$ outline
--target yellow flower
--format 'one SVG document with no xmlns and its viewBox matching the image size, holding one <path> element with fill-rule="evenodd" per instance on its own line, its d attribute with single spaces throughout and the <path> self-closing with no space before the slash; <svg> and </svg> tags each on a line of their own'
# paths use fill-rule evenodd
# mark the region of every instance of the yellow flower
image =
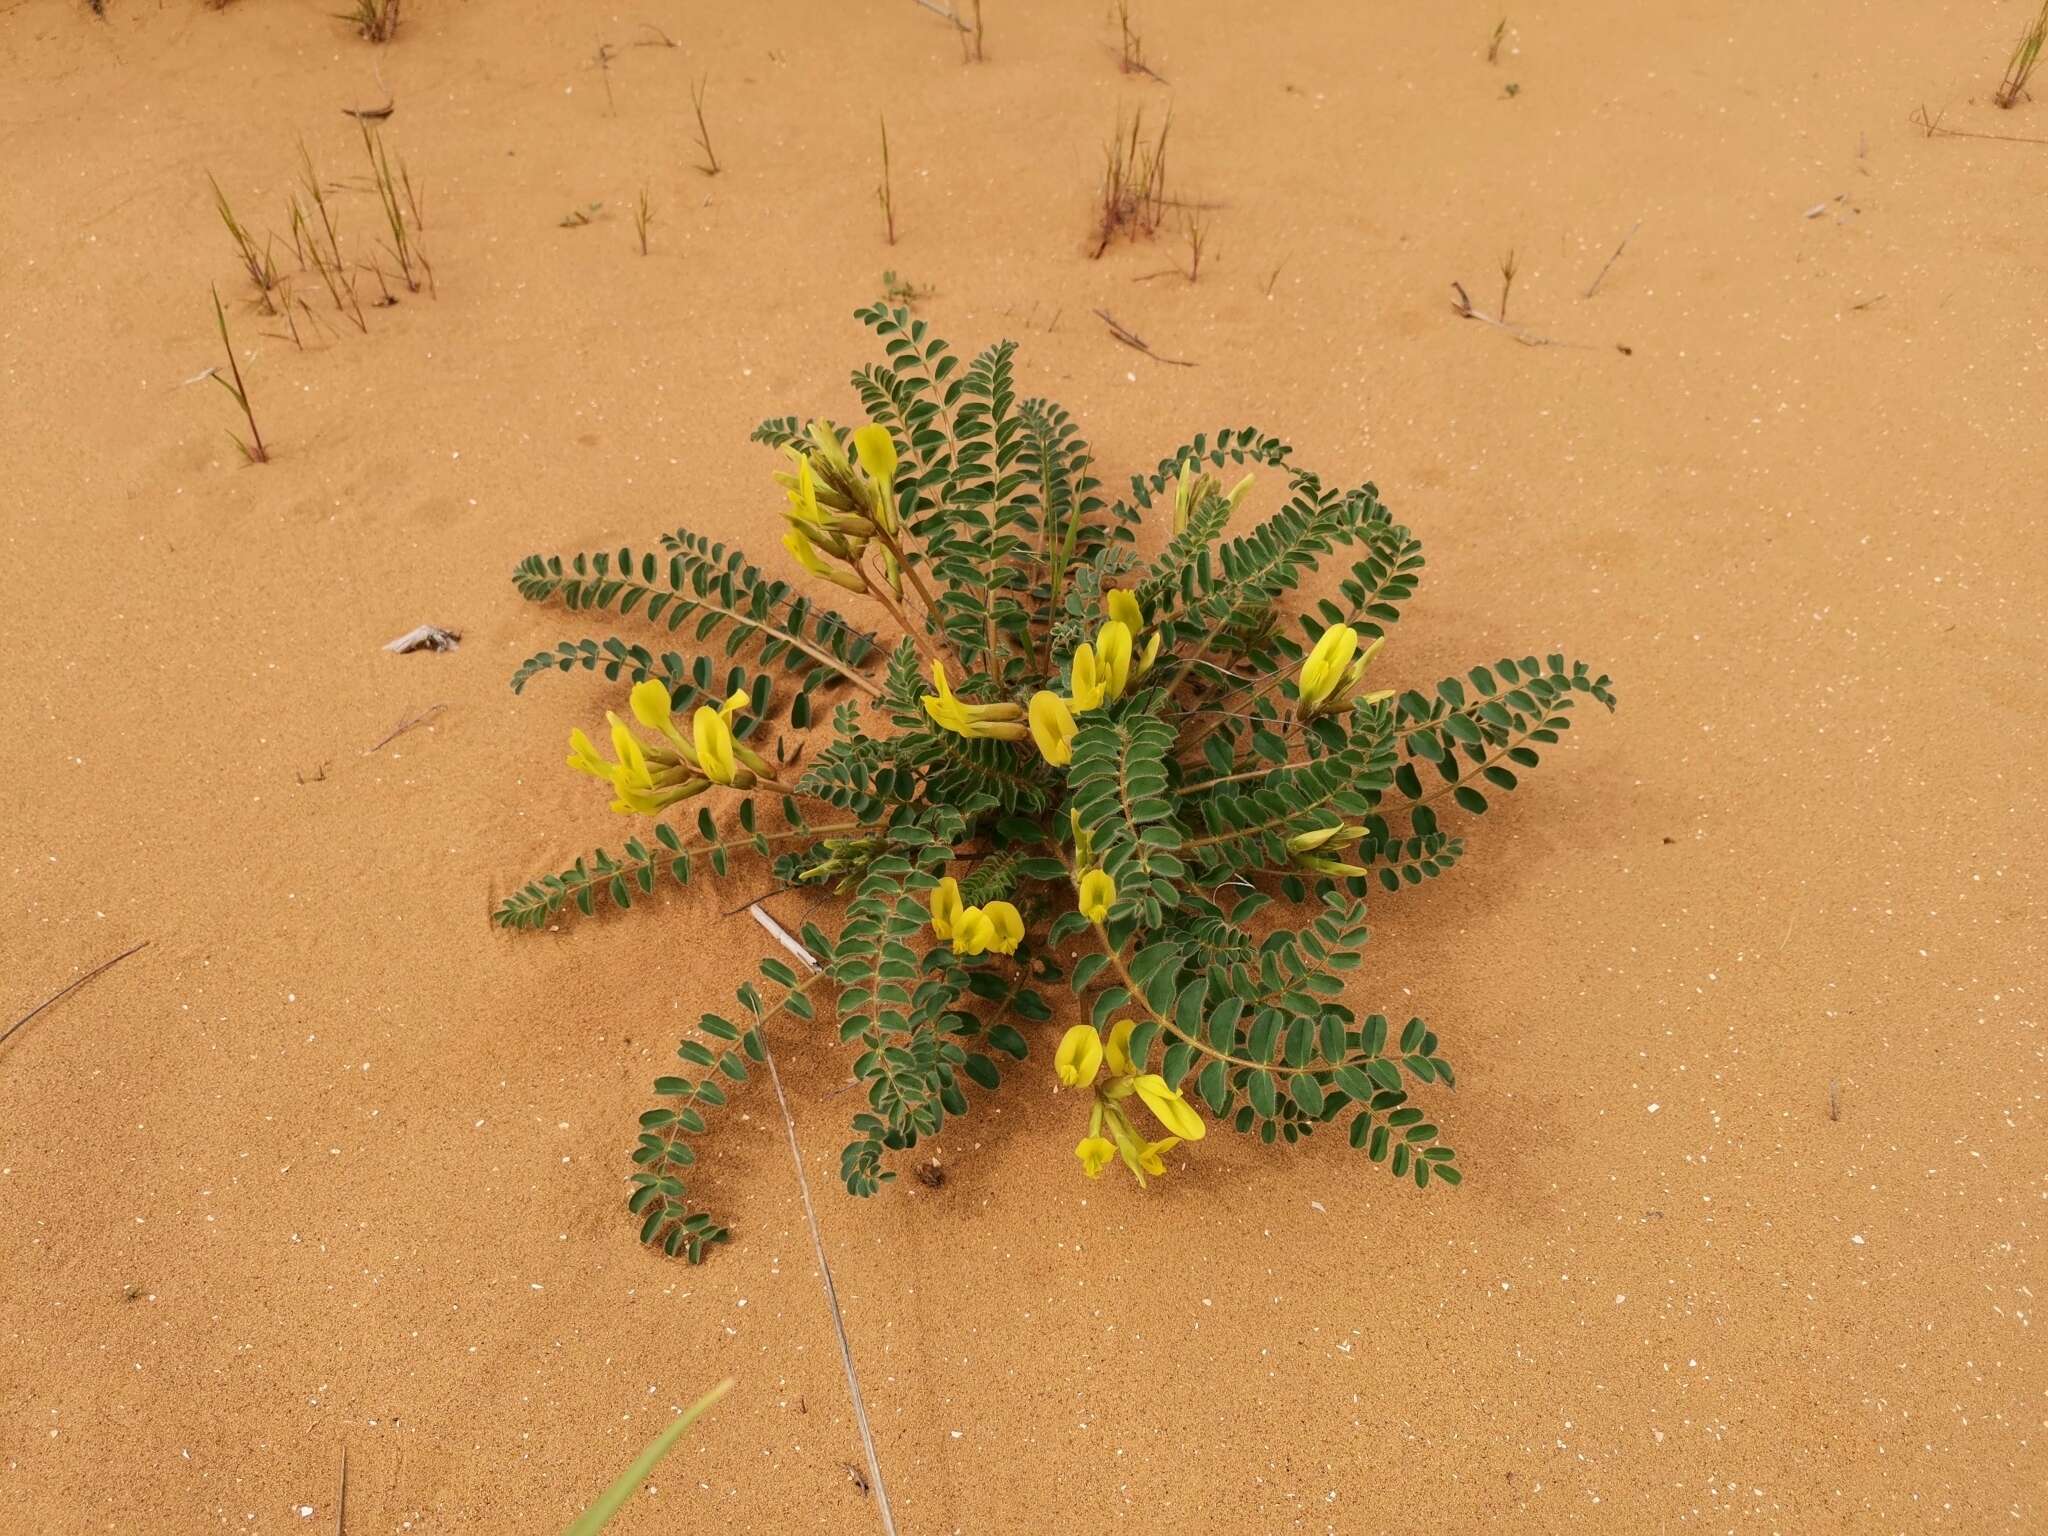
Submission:
<svg viewBox="0 0 2048 1536">
<path fill-rule="evenodd" d="M 1055 1054 L 1055 1065 L 1060 1081 L 1070 1087 L 1086 1087 L 1092 1084 L 1099 1072 L 1103 1057 L 1102 1039 L 1092 1025 L 1078 1024 L 1067 1030 Z"/>
<path fill-rule="evenodd" d="M 1116 1148 L 1110 1140 L 1099 1135 L 1092 1135 L 1080 1141 L 1075 1148 L 1075 1154 L 1081 1161 L 1085 1174 L 1092 1179 L 1098 1178 L 1103 1170 L 1116 1155 Z"/>
<path fill-rule="evenodd" d="M 1102 870 L 1091 870 L 1082 876 L 1079 887 L 1078 910 L 1096 924 L 1105 921 L 1116 898 L 1116 886 L 1112 877 Z"/>
<path fill-rule="evenodd" d="M 1037 746 L 1048 763 L 1057 766 L 1066 766 L 1072 763 L 1072 744 L 1077 728 L 1075 721 L 1065 702 L 1052 692 L 1040 689 L 1031 699 L 1028 712 L 1030 731 Z"/>
<path fill-rule="evenodd" d="M 807 531 L 802 526 L 794 526 L 784 534 L 783 543 L 804 569 L 850 591 L 860 592 L 865 590 L 864 583 L 850 571 L 827 563 L 818 551 Z"/>
<path fill-rule="evenodd" d="M 1366 830 L 1361 826 L 1341 823 L 1297 834 L 1286 841 L 1289 851 L 1296 853 L 1312 852 L 1330 845 L 1347 846 L 1361 840 Z"/>
<path fill-rule="evenodd" d="M 1331 698 L 1342 682 L 1358 645 L 1358 633 L 1348 625 L 1334 625 L 1326 629 L 1302 665 L 1298 676 L 1299 710 L 1305 717 L 1314 713 Z"/>
<path fill-rule="evenodd" d="M 1110 619 L 1123 624 L 1134 637 L 1144 630 L 1142 609 L 1134 592 L 1124 589 L 1111 588 L 1105 594 L 1105 607 Z"/>
<path fill-rule="evenodd" d="M 1156 1176 L 1164 1174 L 1163 1154 L 1179 1144 L 1182 1138 L 1175 1136 L 1169 1136 L 1160 1140 L 1146 1143 L 1139 1155 L 1139 1163 L 1143 1172 Z"/>
<path fill-rule="evenodd" d="M 922 695 L 923 706 L 930 718 L 941 727 L 969 739 L 988 738 L 1014 741 L 1023 739 L 1030 731 L 1022 720 L 1024 708 L 1012 702 L 989 704 L 964 704 L 951 691 L 941 662 L 934 660 L 932 670 L 938 693 Z"/>
<path fill-rule="evenodd" d="M 1083 641 L 1074 654 L 1071 671 L 1071 707 L 1076 714 L 1098 708 L 1103 701 L 1105 690 L 1094 647 Z"/>
<path fill-rule="evenodd" d="M 571 751 L 566 763 L 573 769 L 609 782 L 613 776 L 613 767 L 600 756 L 586 733 L 579 728 L 573 728 L 570 734 Z"/>
<path fill-rule="evenodd" d="M 734 712 L 751 701 L 749 694 L 743 690 L 732 694 L 719 709 L 701 705 L 693 714 L 693 743 L 698 765 L 706 777 L 716 784 L 729 785 L 735 784 L 741 769 L 736 757 L 736 749 L 730 722 Z"/>
<path fill-rule="evenodd" d="M 1136 1071 L 1136 1065 L 1129 1053 L 1129 1041 L 1136 1027 L 1136 1020 L 1126 1019 L 1112 1024 L 1106 1047 L 1106 1060 L 1113 1075 L 1128 1076 Z"/>
<path fill-rule="evenodd" d="M 1135 668 L 1135 675 L 1141 678 L 1151 670 L 1159 654 L 1161 643 L 1161 635 L 1156 631 L 1148 636 Z"/>
<path fill-rule="evenodd" d="M 979 955 L 988 949 L 995 935 L 994 924 L 981 907 L 970 906 L 963 909 L 953 920 L 952 946 L 955 953 L 964 956 Z"/>
<path fill-rule="evenodd" d="M 963 909 L 958 881 L 951 876 L 941 879 L 931 895 L 929 905 L 933 929 L 938 938 L 949 940 L 953 937 L 956 923 Z"/>
<path fill-rule="evenodd" d="M 1194 1141 L 1202 1139 L 1206 1133 L 1206 1126 L 1177 1090 L 1168 1086 L 1163 1077 L 1156 1073 L 1137 1076 L 1134 1086 L 1137 1095 L 1152 1114 L 1169 1133 L 1183 1140 Z"/>
<path fill-rule="evenodd" d="M 1098 632 L 1095 651 L 1105 699 L 1112 700 L 1120 698 L 1130 677 L 1133 651 L 1133 632 L 1120 621 L 1112 620 L 1103 625 Z"/>
<path fill-rule="evenodd" d="M 876 522 L 887 533 L 895 528 L 893 478 L 899 461 L 892 437 L 886 428 L 871 424 L 857 429 L 853 435 L 856 452 L 861 465 L 874 483 L 877 493 Z"/>
<path fill-rule="evenodd" d="M 1025 927 L 1019 911 L 1012 903 L 1004 900 L 997 900 L 986 903 L 980 910 L 992 928 L 992 935 L 987 943 L 987 948 L 997 953 L 1007 955 L 1015 954 L 1025 934 Z"/>
</svg>

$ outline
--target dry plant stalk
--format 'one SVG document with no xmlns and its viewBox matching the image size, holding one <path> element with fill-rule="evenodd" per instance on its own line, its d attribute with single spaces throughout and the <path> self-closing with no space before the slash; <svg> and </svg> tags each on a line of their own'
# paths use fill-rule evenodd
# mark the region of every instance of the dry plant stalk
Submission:
<svg viewBox="0 0 2048 1536">
<path fill-rule="evenodd" d="M 704 110 L 705 95 L 708 78 L 700 78 L 692 87 L 691 96 L 697 127 L 696 141 L 704 161 L 697 167 L 703 175 L 714 176 L 720 174 L 722 168 L 710 141 Z"/>
<path fill-rule="evenodd" d="M 1116 11 L 1120 49 L 1119 68 L 1124 74 L 1141 74 L 1159 78 L 1146 62 L 1142 38 L 1133 27 L 1129 0 L 1117 0 Z"/>
<path fill-rule="evenodd" d="M 973 20 L 971 26 L 955 12 L 954 19 L 960 41 L 963 63 L 985 62 L 982 0 L 973 0 Z"/>
<path fill-rule="evenodd" d="M 253 414 L 245 384 L 240 374 L 223 307 L 215 287 L 212 292 L 218 327 L 230 369 L 230 378 L 223 378 L 216 369 L 210 371 L 213 378 L 222 385 L 241 408 L 248 426 L 250 438 L 246 441 L 231 431 L 228 434 L 248 463 L 267 463 L 269 456 Z"/>
<path fill-rule="evenodd" d="M 1098 233 L 1090 258 L 1099 258 L 1119 235 L 1131 239 L 1152 237 L 1163 222 L 1170 204 L 1166 194 L 1166 150 L 1171 121 L 1170 110 L 1155 139 L 1148 142 L 1142 134 L 1143 110 L 1137 110 L 1126 125 L 1120 115 L 1113 137 L 1105 147 L 1105 165 L 1098 201 Z"/>
<path fill-rule="evenodd" d="M 894 211 L 890 153 L 885 116 L 878 116 L 880 127 L 882 176 L 877 189 L 878 201 L 884 213 L 887 242 L 893 246 L 897 238 Z"/>
<path fill-rule="evenodd" d="M 2048 0 L 2044 0 L 2041 9 L 2016 44 L 1999 87 L 1993 98 L 1995 105 L 2003 109 L 2009 109 L 2016 105 L 2021 97 L 2029 94 L 2027 85 L 2038 64 L 2044 43 L 2048 43 Z"/>
<path fill-rule="evenodd" d="M 634 219 L 640 252 L 644 256 L 649 255 L 649 244 L 648 233 L 650 225 L 654 220 L 649 193 L 644 184 L 638 196 Z"/>
<path fill-rule="evenodd" d="M 1499 310 L 1499 316 L 1504 322 L 1507 318 L 1509 297 L 1513 280 L 1517 271 L 1515 252 L 1511 248 L 1503 259 L 1500 268 L 1503 280 Z"/>
<path fill-rule="evenodd" d="M 1507 18 L 1503 16 L 1497 24 L 1490 36 L 1485 56 L 1486 60 L 1490 65 L 1497 64 L 1508 23 Z"/>
</svg>

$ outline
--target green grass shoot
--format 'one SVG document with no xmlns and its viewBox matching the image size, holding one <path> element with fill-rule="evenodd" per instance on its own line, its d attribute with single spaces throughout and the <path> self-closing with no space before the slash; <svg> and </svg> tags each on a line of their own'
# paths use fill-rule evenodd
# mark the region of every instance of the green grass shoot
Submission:
<svg viewBox="0 0 2048 1536">
<path fill-rule="evenodd" d="M 564 1536 L 596 1536 L 631 1498 L 657 1465 L 695 1421 L 733 1387 L 734 1383 L 729 1377 L 706 1393 L 666 1427 L 623 1474 L 564 1532 Z"/>
<path fill-rule="evenodd" d="M 216 368 L 210 374 L 232 397 L 243 412 L 250 434 L 247 441 L 230 431 L 229 435 L 248 463 L 267 463 L 269 455 L 254 417 L 245 383 L 240 373 L 223 307 L 216 287 L 212 292 L 218 327 L 230 369 L 229 377 L 223 377 Z"/>
</svg>

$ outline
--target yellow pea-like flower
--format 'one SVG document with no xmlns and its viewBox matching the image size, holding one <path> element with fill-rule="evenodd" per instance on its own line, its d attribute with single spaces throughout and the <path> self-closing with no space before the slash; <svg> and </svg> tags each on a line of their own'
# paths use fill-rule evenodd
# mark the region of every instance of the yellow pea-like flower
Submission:
<svg viewBox="0 0 2048 1536">
<path fill-rule="evenodd" d="M 981 907 L 965 907 L 953 921 L 952 946 L 956 954 L 964 956 L 980 955 L 989 948 L 995 936 L 994 922 Z"/>
<path fill-rule="evenodd" d="M 1005 955 L 1015 954 L 1025 934 L 1025 927 L 1019 911 L 1013 904 L 1004 899 L 987 902 L 980 910 L 992 930 L 985 946 L 988 950 Z"/>
<path fill-rule="evenodd" d="M 1114 904 L 1117 892 L 1114 879 L 1103 870 L 1091 870 L 1082 876 L 1079 886 L 1078 910 L 1096 924 L 1104 922 Z"/>
<path fill-rule="evenodd" d="M 1141 679 L 1151 670 L 1157 659 L 1161 644 L 1161 635 L 1155 631 L 1147 637 L 1145 644 L 1136 664 L 1135 675 Z"/>
<path fill-rule="evenodd" d="M 1075 1154 L 1082 1164 L 1084 1172 L 1090 1179 L 1098 1178 L 1103 1170 L 1117 1154 L 1115 1145 L 1108 1139 L 1098 1135 L 1092 1135 L 1081 1140 L 1075 1148 Z"/>
<path fill-rule="evenodd" d="M 942 879 L 932 893 L 929 902 L 932 926 L 937 937 L 946 940 L 952 939 L 956 922 L 964 909 L 957 880 L 950 876 Z"/>
<path fill-rule="evenodd" d="M 882 426 L 871 424 L 855 430 L 853 437 L 858 461 L 874 483 L 877 493 L 876 522 L 887 533 L 895 528 L 893 481 L 898 461 L 897 453 L 890 433 Z"/>
<path fill-rule="evenodd" d="M 739 773 L 734 740 L 727 713 L 732 707 L 729 700 L 725 711 L 701 705 L 694 713 L 692 723 L 694 748 L 700 769 L 714 784 L 733 785 Z"/>
<path fill-rule="evenodd" d="M 1033 739 L 1047 762 L 1055 766 L 1066 766 L 1072 763 L 1072 743 L 1077 730 L 1076 723 L 1064 700 L 1050 691 L 1040 689 L 1031 699 L 1028 711 L 1029 725 Z"/>
<path fill-rule="evenodd" d="M 570 734 L 571 751 L 567 759 L 568 766 L 595 778 L 610 781 L 613 776 L 613 766 L 602 758 L 585 732 L 579 728 L 573 728 Z"/>
<path fill-rule="evenodd" d="M 1298 677 L 1299 709 L 1304 716 L 1313 714 L 1330 699 L 1342 683 L 1358 646 L 1358 633 L 1348 625 L 1333 625 L 1325 631 L 1302 664 Z"/>
<path fill-rule="evenodd" d="M 1091 1025 L 1077 1024 L 1066 1031 L 1055 1054 L 1055 1068 L 1060 1081 L 1067 1086 L 1079 1088 L 1091 1085 L 1099 1073 L 1103 1057 L 1103 1048 L 1100 1036 Z"/>
<path fill-rule="evenodd" d="M 680 737 L 673 723 L 671 697 L 665 686 L 655 678 L 647 678 L 634 685 L 629 694 L 629 705 L 634 716 L 642 725 L 678 741 Z"/>
<path fill-rule="evenodd" d="M 1136 1077 L 1134 1086 L 1137 1097 L 1168 1132 L 1182 1140 L 1193 1141 L 1202 1139 L 1207 1131 L 1202 1120 L 1176 1089 L 1171 1088 L 1159 1074 L 1146 1074 Z"/>
<path fill-rule="evenodd" d="M 1129 1041 L 1136 1027 L 1136 1020 L 1126 1019 L 1113 1023 L 1106 1044 L 1106 1060 L 1112 1074 L 1119 1076 L 1128 1076 L 1136 1071 L 1136 1066 L 1129 1052 Z"/>
<path fill-rule="evenodd" d="M 969 739 L 1021 740 L 1030 732 L 1023 720 L 1024 707 L 1012 702 L 985 704 L 966 704 L 952 694 L 942 663 L 934 659 L 932 671 L 938 694 L 922 695 L 922 703 L 929 717 L 942 728 Z"/>
<path fill-rule="evenodd" d="M 1133 632 L 1121 621 L 1111 620 L 1100 627 L 1095 644 L 1095 655 L 1105 698 L 1112 701 L 1122 696 L 1130 676 L 1133 657 Z"/>
<path fill-rule="evenodd" d="M 1105 685 L 1094 647 L 1090 643 L 1084 642 L 1074 652 L 1071 673 L 1071 706 L 1075 713 L 1087 712 L 1100 706 L 1105 696 Z"/>
<path fill-rule="evenodd" d="M 1143 1172 L 1155 1176 L 1163 1175 L 1165 1168 L 1162 1155 L 1181 1143 L 1181 1137 L 1169 1136 L 1160 1140 L 1146 1143 L 1139 1154 L 1139 1163 Z"/>
<path fill-rule="evenodd" d="M 1127 589 L 1111 588 L 1105 594 L 1105 608 L 1110 619 L 1122 623 L 1133 636 L 1140 634 L 1145 628 L 1141 607 L 1135 593 Z"/>
<path fill-rule="evenodd" d="M 783 544 L 805 570 L 850 591 L 861 592 L 866 589 L 860 579 L 847 569 L 827 563 L 803 526 L 793 526 L 783 536 Z"/>
</svg>

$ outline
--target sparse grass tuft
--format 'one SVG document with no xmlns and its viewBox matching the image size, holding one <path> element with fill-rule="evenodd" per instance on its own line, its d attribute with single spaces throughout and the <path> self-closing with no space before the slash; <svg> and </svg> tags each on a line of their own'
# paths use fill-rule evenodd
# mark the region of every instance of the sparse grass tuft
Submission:
<svg viewBox="0 0 2048 1536">
<path fill-rule="evenodd" d="M 318 219 L 318 225 L 301 208 L 295 195 L 290 202 L 295 246 L 302 246 L 328 290 L 337 311 L 349 316 L 362 332 L 368 330 L 355 289 L 355 279 L 339 247 L 336 223 L 308 148 L 300 141 L 301 181 Z M 324 251 L 320 245 L 323 233 L 327 243 Z"/>
<path fill-rule="evenodd" d="M 418 293 L 423 277 L 431 289 L 434 282 L 430 265 L 418 247 L 415 234 L 408 224 L 408 213 L 414 229 L 418 223 L 418 199 L 402 159 L 395 175 L 380 135 L 366 120 L 360 124 L 376 190 L 386 219 L 390 240 L 387 248 L 410 292 Z"/>
<path fill-rule="evenodd" d="M 1197 202 L 1182 208 L 1181 232 L 1188 249 L 1186 275 L 1191 285 L 1198 282 L 1203 256 L 1208 243 L 1209 225 L 1207 210 Z"/>
<path fill-rule="evenodd" d="M 216 287 L 212 292 L 217 322 L 231 374 L 225 378 L 215 369 L 210 374 L 231 396 L 243 412 L 249 431 L 249 439 L 245 440 L 231 431 L 228 434 L 248 463 L 267 463 L 269 456 L 254 417 L 245 385 L 240 373 L 223 308 Z"/>
<path fill-rule="evenodd" d="M 230 234 L 247 275 L 258 291 L 261 305 L 266 313 L 275 312 L 272 296 L 279 285 L 279 276 L 268 246 L 258 247 L 250 231 L 238 220 L 217 180 L 209 173 L 208 179 L 213 191 L 217 213 Z"/>
<path fill-rule="evenodd" d="M 2038 64 L 2044 43 L 2048 43 L 2048 0 L 2044 0 L 2040 11 L 2017 42 L 2010 58 L 2002 81 L 1993 99 L 1996 106 L 2008 110 L 2016 105 L 2022 96 L 2030 96 L 2027 85 Z"/>
<path fill-rule="evenodd" d="M 355 0 L 350 10 L 336 14 L 339 18 L 349 22 L 363 39 L 380 44 L 391 42 L 399 26 L 401 0 Z"/>
<path fill-rule="evenodd" d="M 649 242 L 648 231 L 654 219 L 649 192 L 644 184 L 638 195 L 634 219 L 635 228 L 638 239 L 640 252 L 644 256 L 649 255 Z"/>
<path fill-rule="evenodd" d="M 877 198 L 885 217 L 885 229 L 888 243 L 893 246 L 896 242 L 896 231 L 889 145 L 885 116 L 880 116 L 881 168 L 881 179 L 877 189 Z"/>
<path fill-rule="evenodd" d="M 1096 241 L 1090 257 L 1099 258 L 1116 238 L 1150 238 L 1162 224 L 1170 204 L 1166 194 L 1166 150 L 1171 121 L 1170 110 L 1154 139 L 1147 141 L 1143 133 L 1143 112 L 1140 108 L 1126 123 L 1120 115 L 1112 139 L 1105 147 L 1105 164 L 1098 200 Z"/>
<path fill-rule="evenodd" d="M 931 296 L 935 290 L 930 284 L 920 285 L 902 277 L 892 268 L 884 271 L 881 284 L 882 297 L 890 303 L 912 309 L 921 301 Z"/>
<path fill-rule="evenodd" d="M 1142 37 L 1133 27 L 1129 0 L 1117 0 L 1115 11 L 1119 35 L 1119 67 L 1124 74 L 1141 74 L 1158 78 L 1146 61 Z"/>
<path fill-rule="evenodd" d="M 698 168 L 703 175 L 714 176 L 720 174 L 722 168 L 710 141 L 704 108 L 708 78 L 701 78 L 692 85 L 691 96 L 697 127 L 697 145 L 703 158 Z"/>
</svg>

